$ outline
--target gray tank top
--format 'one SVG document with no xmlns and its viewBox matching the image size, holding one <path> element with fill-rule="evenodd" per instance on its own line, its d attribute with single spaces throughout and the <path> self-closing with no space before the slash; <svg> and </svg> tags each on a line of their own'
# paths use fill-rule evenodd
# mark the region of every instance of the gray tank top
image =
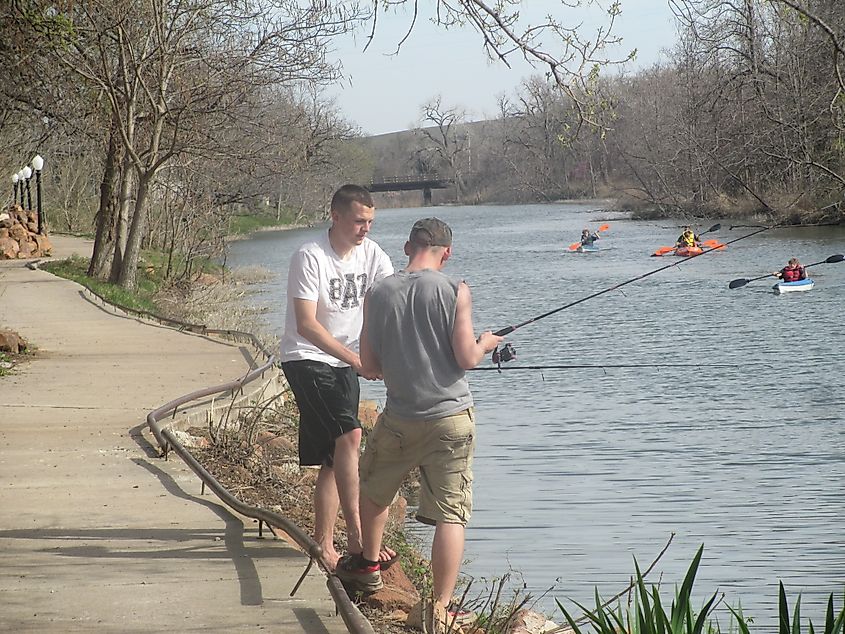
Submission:
<svg viewBox="0 0 845 634">
<path fill-rule="evenodd" d="M 381 362 L 387 393 L 386 411 L 391 415 L 402 419 L 429 420 L 452 415 L 471 407 L 473 403 L 464 371 L 456 361 L 451 342 L 455 319 L 459 282 L 438 271 L 428 269 L 414 272 L 400 271 L 378 282 L 371 290 L 367 308 L 367 333 L 371 346 Z"/>
</svg>

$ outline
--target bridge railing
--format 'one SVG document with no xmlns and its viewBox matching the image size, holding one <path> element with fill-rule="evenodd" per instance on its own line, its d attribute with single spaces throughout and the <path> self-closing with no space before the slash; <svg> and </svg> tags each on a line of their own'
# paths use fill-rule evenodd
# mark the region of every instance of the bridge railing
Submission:
<svg viewBox="0 0 845 634">
<path fill-rule="evenodd" d="M 449 179 L 437 173 L 429 173 L 425 174 L 419 174 L 404 176 L 386 176 L 372 179 L 372 184 L 383 184 L 402 183 L 413 182 L 436 181 L 444 181 Z"/>
</svg>

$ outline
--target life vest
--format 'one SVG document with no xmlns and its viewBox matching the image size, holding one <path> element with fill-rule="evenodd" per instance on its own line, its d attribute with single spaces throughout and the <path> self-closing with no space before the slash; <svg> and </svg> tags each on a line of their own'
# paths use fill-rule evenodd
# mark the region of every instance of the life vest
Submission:
<svg viewBox="0 0 845 634">
<path fill-rule="evenodd" d="M 695 246 L 695 234 L 692 232 L 684 232 L 678 239 L 677 244 L 681 246 L 687 247 L 691 247 Z"/>
<path fill-rule="evenodd" d="M 783 281 L 788 282 L 793 282 L 802 280 L 806 278 L 805 272 L 803 266 L 791 267 L 787 266 L 781 270 Z"/>
</svg>

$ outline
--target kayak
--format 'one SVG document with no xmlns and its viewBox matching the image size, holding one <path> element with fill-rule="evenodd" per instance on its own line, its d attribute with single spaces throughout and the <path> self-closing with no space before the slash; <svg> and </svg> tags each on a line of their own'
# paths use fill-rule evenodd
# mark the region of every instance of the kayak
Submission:
<svg viewBox="0 0 845 634">
<path fill-rule="evenodd" d="M 680 247 L 675 249 L 673 253 L 674 256 L 683 257 L 688 257 L 701 254 L 704 250 L 700 247 L 695 246 L 691 247 Z"/>
<path fill-rule="evenodd" d="M 601 249 L 599 247 L 593 244 L 583 244 L 576 248 L 576 252 L 583 253 L 597 252 Z"/>
<path fill-rule="evenodd" d="M 772 287 L 775 294 L 782 294 L 792 292 L 808 291 L 814 289 L 814 281 L 807 277 L 806 279 L 792 282 L 781 282 L 777 283 Z"/>
</svg>

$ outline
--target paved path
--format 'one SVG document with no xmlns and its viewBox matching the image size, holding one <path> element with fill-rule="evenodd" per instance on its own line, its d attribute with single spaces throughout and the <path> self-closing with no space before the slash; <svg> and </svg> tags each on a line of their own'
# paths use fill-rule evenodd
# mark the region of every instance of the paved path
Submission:
<svg viewBox="0 0 845 634">
<path fill-rule="evenodd" d="M 312 571 L 294 599 L 288 595 L 308 559 L 281 539 L 258 539 L 256 523 L 234 515 L 212 495 L 200 496 L 200 482 L 176 456 L 167 461 L 155 457 L 144 422 L 147 411 L 180 395 L 242 375 L 246 368 L 245 351 L 238 347 L 113 315 L 82 298 L 78 285 L 16 262 L 0 262 L 0 325 L 14 329 L 38 349 L 37 356 L 0 380 L 0 631 L 19 632 L 193 632 L 253 631 L 335 633 L 347 631 L 335 610 L 321 574 Z M 55 256 L 90 252 L 90 242 L 57 236 Z"/>
</svg>

